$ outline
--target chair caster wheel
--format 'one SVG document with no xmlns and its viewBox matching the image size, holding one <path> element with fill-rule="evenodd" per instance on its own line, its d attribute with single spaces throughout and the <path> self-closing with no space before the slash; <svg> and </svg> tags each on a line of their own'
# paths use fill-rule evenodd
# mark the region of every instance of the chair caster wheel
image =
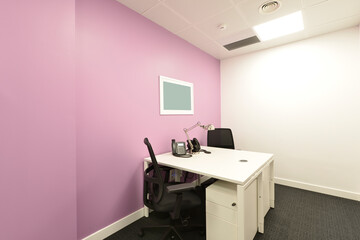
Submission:
<svg viewBox="0 0 360 240">
<path fill-rule="evenodd" d="M 189 220 L 188 219 L 184 219 L 183 221 L 182 219 L 182 226 L 187 227 L 189 226 Z"/>
<path fill-rule="evenodd" d="M 142 230 L 141 229 L 138 233 L 139 238 L 140 237 L 143 237 L 144 235 L 144 231 Z"/>
</svg>

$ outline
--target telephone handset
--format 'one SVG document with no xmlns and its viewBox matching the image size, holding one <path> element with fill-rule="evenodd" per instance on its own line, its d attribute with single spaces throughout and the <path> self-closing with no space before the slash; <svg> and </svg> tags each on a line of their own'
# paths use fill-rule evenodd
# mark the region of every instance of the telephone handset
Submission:
<svg viewBox="0 0 360 240">
<path fill-rule="evenodd" d="M 172 139 L 172 154 L 175 156 L 179 157 L 188 158 L 192 156 L 190 154 L 186 154 L 186 147 L 185 142 L 175 142 L 175 139 Z"/>
<path fill-rule="evenodd" d="M 199 152 L 201 148 L 199 141 L 195 138 L 191 139 L 193 140 L 190 140 L 193 146 L 193 148 L 192 152 Z M 188 147 L 190 150 L 190 146 L 188 142 Z"/>
</svg>

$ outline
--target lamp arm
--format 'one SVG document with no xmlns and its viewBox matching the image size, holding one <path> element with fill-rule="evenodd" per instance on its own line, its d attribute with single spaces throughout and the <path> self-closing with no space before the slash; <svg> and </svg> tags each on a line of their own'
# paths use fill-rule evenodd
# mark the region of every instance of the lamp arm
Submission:
<svg viewBox="0 0 360 240">
<path fill-rule="evenodd" d="M 197 123 L 189 128 L 188 129 L 184 128 L 184 131 L 188 132 L 197 127 L 198 126 L 202 125 L 200 124 L 202 123 L 198 122 Z"/>
</svg>

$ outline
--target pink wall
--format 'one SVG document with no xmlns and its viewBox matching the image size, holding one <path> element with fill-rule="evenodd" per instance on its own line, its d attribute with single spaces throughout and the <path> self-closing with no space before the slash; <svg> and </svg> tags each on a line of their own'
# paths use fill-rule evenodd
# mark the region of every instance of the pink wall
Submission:
<svg viewBox="0 0 360 240">
<path fill-rule="evenodd" d="M 15 1 L 3 1 L 0 8 L 0 162 L 0 239 L 13 240 L 23 239 L 52 240 L 76 239 L 76 183 L 75 112 L 74 46 L 75 38 L 74 10 L 75 5 L 73 0 L 52 1 L 40 0 L 31 1 L 21 0 Z"/>
<path fill-rule="evenodd" d="M 82 238 L 118 220 L 142 207 L 142 159 L 148 154 L 142 141 L 145 136 L 150 138 L 156 153 L 170 151 L 170 138 L 185 140 L 182 129 L 200 121 L 220 126 L 220 78 L 219 61 L 209 56 L 113 0 L 79 0 L 75 2 L 71 0 L 57 2 L 40 0 L 30 1 L 6 1 L 0 8 L 0 114 L 0 239 L 14 240 L 21 239 L 36 239 L 69 240 Z M 191 116 L 159 116 L 159 74 L 194 83 L 195 95 L 195 114 Z M 205 143 L 206 132 L 194 131 L 190 133 Z M 75 13 L 76 17 L 76 35 L 75 30 Z"/>
<path fill-rule="evenodd" d="M 78 220 L 78 237 L 84 237 L 126 216 L 142 207 L 142 180 L 143 158 L 148 154 L 142 138 L 148 137 L 153 146 L 155 153 L 170 151 L 170 139 L 186 140 L 182 129 L 192 125 L 199 121 L 220 126 L 220 62 L 155 24 L 113 0 L 76 0 L 77 63 L 77 198 Z M 187 116 L 159 116 L 159 75 L 162 75 L 194 83 L 195 114 Z M 194 131 L 190 134 L 199 138 L 200 142 L 206 144 L 206 132 Z"/>
</svg>

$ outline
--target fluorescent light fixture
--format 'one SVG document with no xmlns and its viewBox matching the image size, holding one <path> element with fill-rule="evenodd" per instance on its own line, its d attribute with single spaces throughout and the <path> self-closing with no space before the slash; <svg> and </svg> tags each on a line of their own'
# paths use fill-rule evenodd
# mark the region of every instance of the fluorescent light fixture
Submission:
<svg viewBox="0 0 360 240">
<path fill-rule="evenodd" d="M 304 28 L 302 13 L 303 12 L 299 11 L 264 23 L 253 27 L 253 31 L 254 30 L 261 41 L 264 41 L 276 38 L 293 33 L 298 32 L 303 30 Z"/>
</svg>

